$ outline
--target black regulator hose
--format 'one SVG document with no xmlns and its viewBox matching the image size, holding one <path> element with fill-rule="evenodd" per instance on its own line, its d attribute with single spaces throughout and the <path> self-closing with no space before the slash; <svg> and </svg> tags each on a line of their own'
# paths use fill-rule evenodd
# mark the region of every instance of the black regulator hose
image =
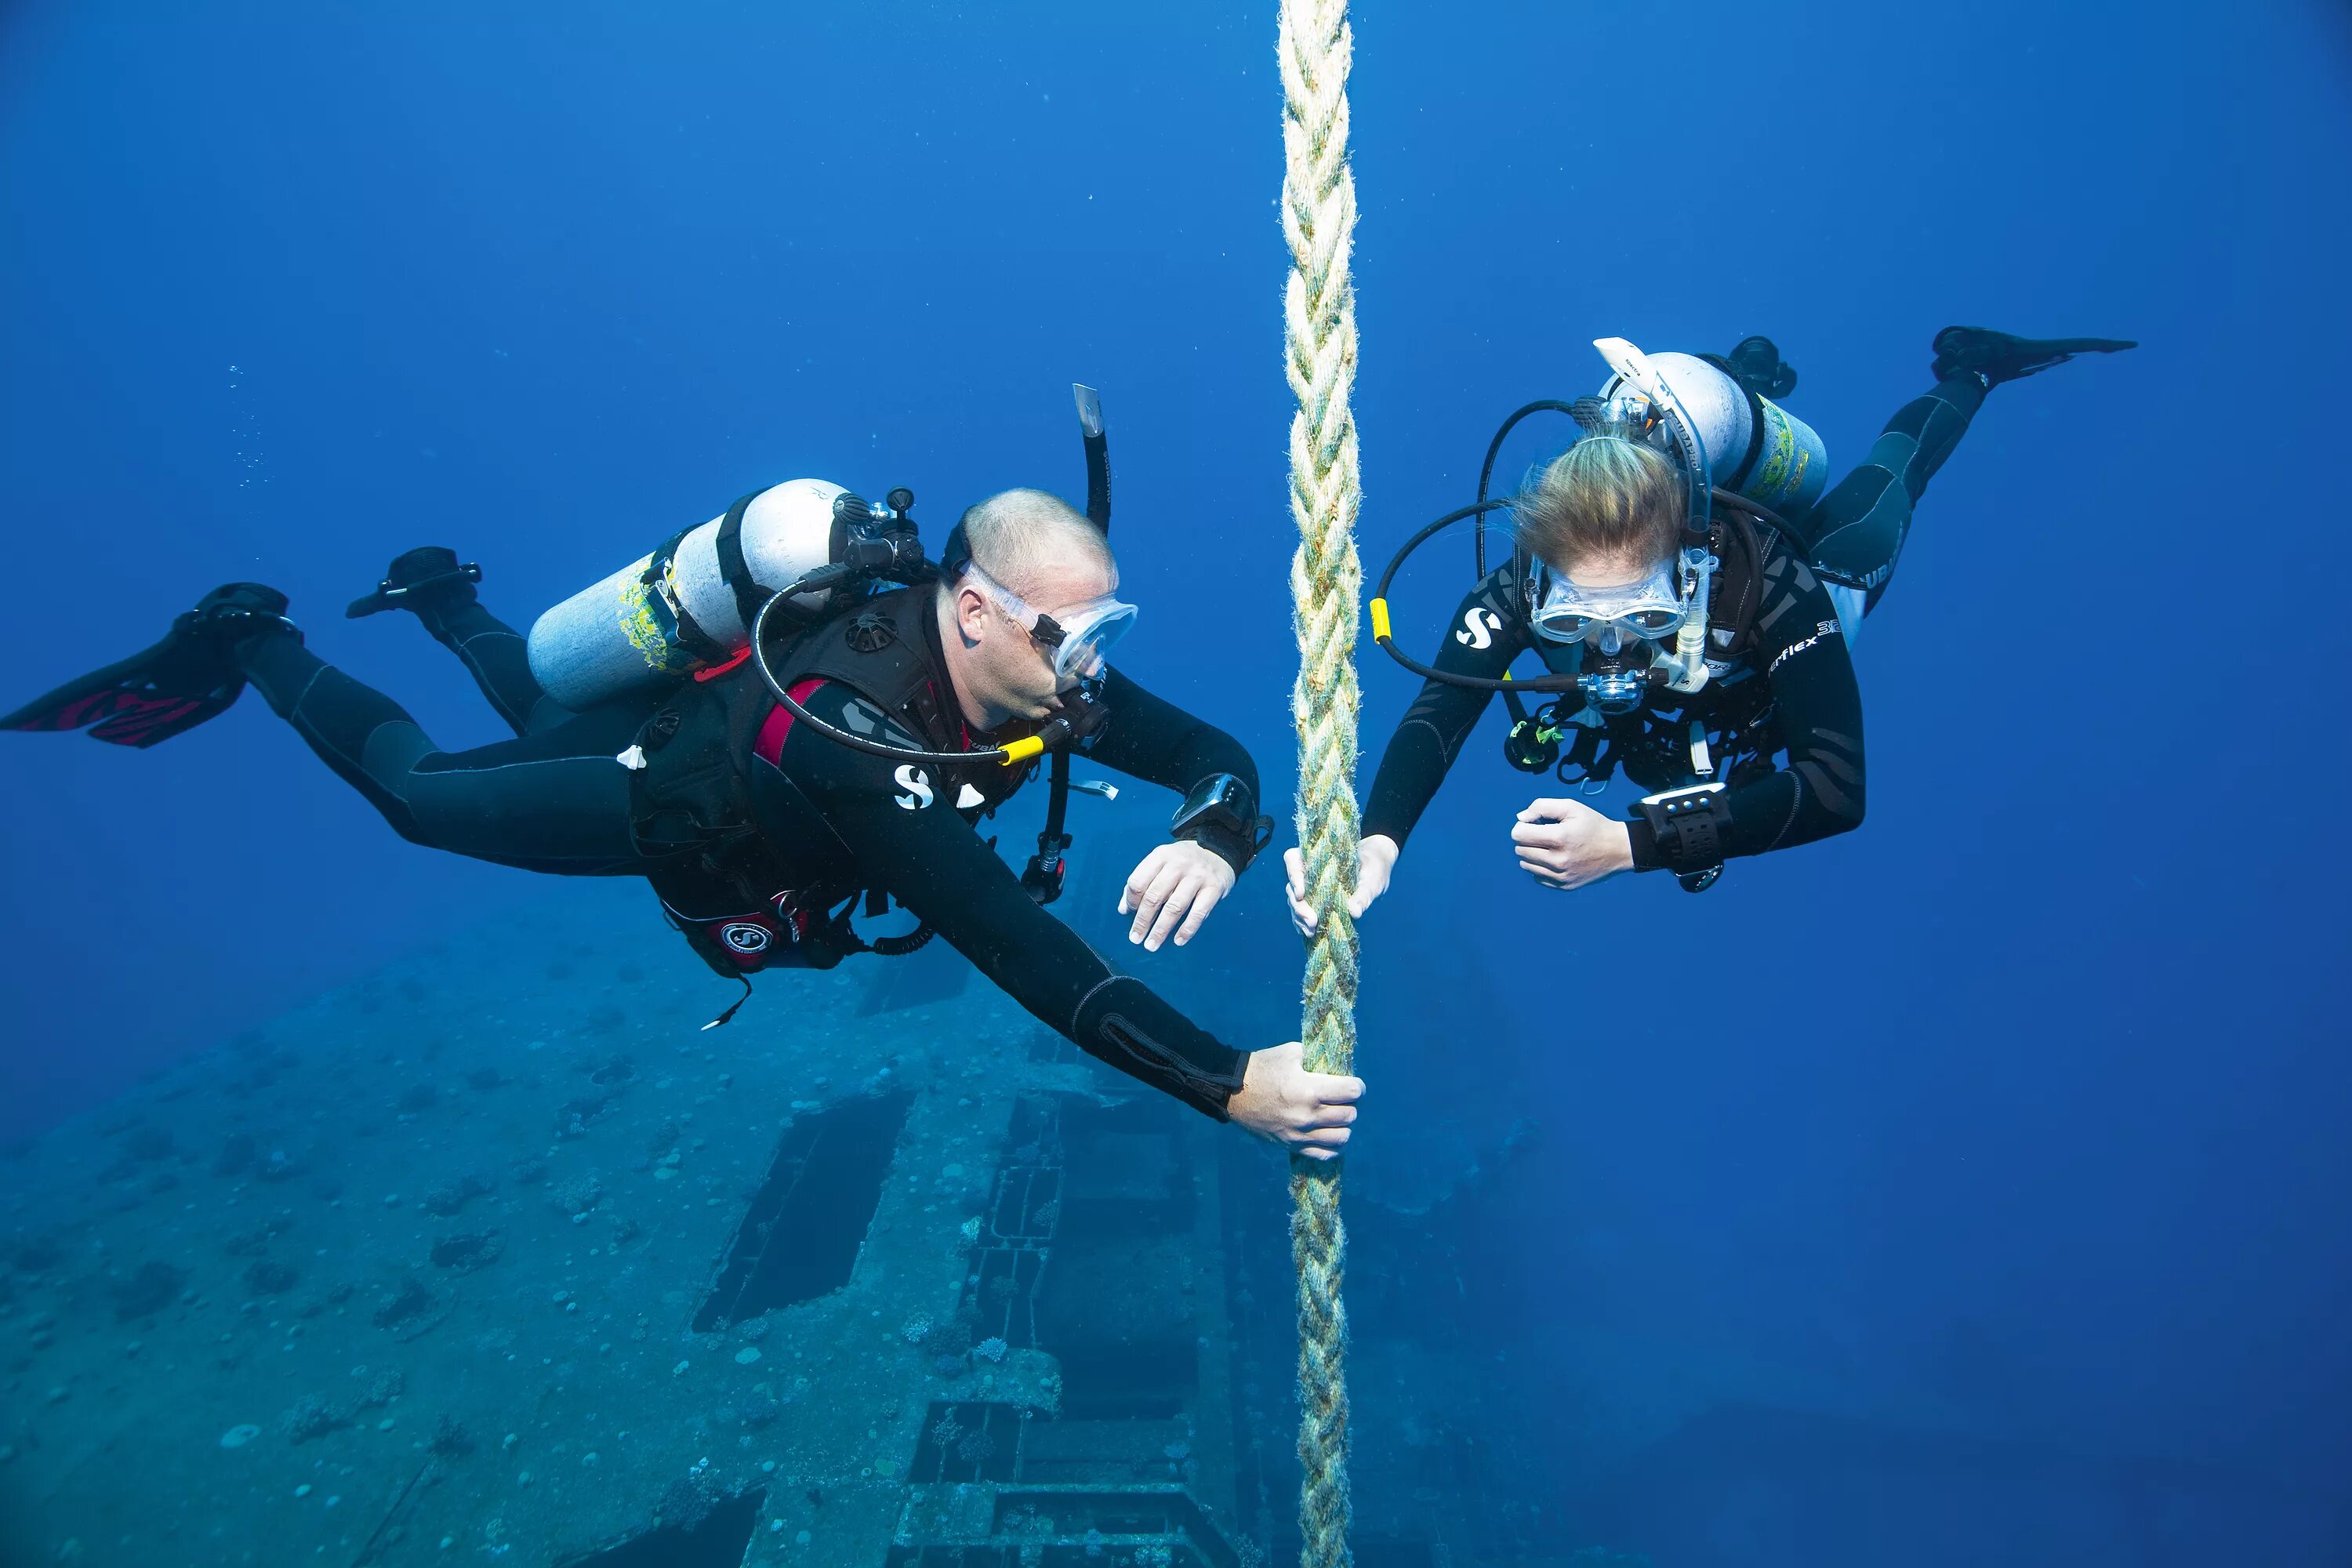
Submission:
<svg viewBox="0 0 2352 1568">
<path fill-rule="evenodd" d="M 1486 502 L 1494 468 L 1504 442 L 1518 423 L 1534 413 L 1552 411 L 1574 416 L 1574 405 L 1556 399 L 1542 399 L 1527 405 L 1511 414 L 1503 423 L 1492 439 L 1482 465 L 1476 498 L 1480 503 Z M 1487 572 L 1483 527 L 1473 536 L 1477 577 L 1483 579 Z"/>
<path fill-rule="evenodd" d="M 1570 675 L 1547 675 L 1527 682 L 1467 676 L 1437 670 L 1402 653 L 1393 643 L 1387 596 L 1393 578 L 1411 553 L 1442 529 L 1458 521 L 1514 504 L 1510 497 L 1476 502 L 1443 515 L 1416 532 L 1391 560 L 1368 606 L 1372 623 L 1374 642 L 1403 667 L 1425 678 L 1454 685 L 1496 691 L 1567 691 L 1576 689 L 1576 679 Z"/>
<path fill-rule="evenodd" d="M 1740 511 L 1776 529 L 1785 531 L 1790 526 L 1777 512 L 1738 493 L 1718 487 L 1711 487 L 1712 500 L 1717 506 Z"/>
</svg>

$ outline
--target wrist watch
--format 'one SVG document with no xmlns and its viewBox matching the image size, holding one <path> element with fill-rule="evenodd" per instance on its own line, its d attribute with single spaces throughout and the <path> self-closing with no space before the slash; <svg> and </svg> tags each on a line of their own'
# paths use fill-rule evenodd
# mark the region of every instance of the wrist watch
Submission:
<svg viewBox="0 0 2352 1568">
<path fill-rule="evenodd" d="M 1227 860 L 1239 874 L 1272 837 L 1273 819 L 1257 814 L 1254 795 L 1246 783 L 1228 772 L 1211 775 L 1194 785 L 1172 818 L 1170 830 L 1172 838 L 1194 840 Z"/>
</svg>

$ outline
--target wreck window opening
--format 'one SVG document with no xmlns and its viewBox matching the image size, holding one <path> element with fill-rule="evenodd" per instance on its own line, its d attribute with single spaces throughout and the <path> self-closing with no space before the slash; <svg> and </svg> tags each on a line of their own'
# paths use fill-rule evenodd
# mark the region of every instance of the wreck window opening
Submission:
<svg viewBox="0 0 2352 1568">
<path fill-rule="evenodd" d="M 1196 1192 L 1179 1106 L 1154 1098 L 1106 1106 L 1073 1099 L 1062 1101 L 1058 1131 L 1065 1162 L 1050 1254 L 1034 1296 L 1037 1342 L 1062 1365 L 1064 1422 L 1174 1422 L 1198 1396 Z"/>
<path fill-rule="evenodd" d="M 786 1132 L 767 1177 L 742 1217 L 716 1281 L 692 1321 L 695 1331 L 709 1332 L 764 1312 L 815 1300 L 847 1284 L 879 1203 L 882 1187 L 914 1096 L 905 1092 L 849 1100 L 813 1115 L 796 1118 Z"/>
<path fill-rule="evenodd" d="M 765 1489 L 754 1489 L 720 1500 L 694 1518 L 657 1525 L 611 1546 L 561 1560 L 556 1568 L 739 1568 L 748 1552 L 764 1503 Z"/>
</svg>

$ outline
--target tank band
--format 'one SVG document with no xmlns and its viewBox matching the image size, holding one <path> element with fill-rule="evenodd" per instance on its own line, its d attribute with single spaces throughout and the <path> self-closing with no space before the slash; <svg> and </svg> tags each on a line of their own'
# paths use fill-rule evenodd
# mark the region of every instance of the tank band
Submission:
<svg viewBox="0 0 2352 1568">
<path fill-rule="evenodd" d="M 737 500 L 730 508 L 720 524 L 715 543 L 720 575 L 732 593 L 746 634 L 772 592 L 755 580 L 743 551 L 740 538 L 745 512 L 751 502 L 765 490 L 756 490 Z"/>
</svg>

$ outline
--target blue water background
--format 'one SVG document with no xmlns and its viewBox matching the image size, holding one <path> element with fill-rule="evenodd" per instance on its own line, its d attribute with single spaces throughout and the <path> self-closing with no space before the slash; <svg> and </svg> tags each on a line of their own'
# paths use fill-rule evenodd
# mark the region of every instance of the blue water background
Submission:
<svg viewBox="0 0 2352 1568">
<path fill-rule="evenodd" d="M 1735 868 L 1703 901 L 1648 877 L 1561 898 L 1514 869 L 1505 833 L 1530 784 L 1498 765 L 1491 716 L 1366 924 L 1365 1140 L 1433 1120 L 1475 1147 L 1526 1117 L 1545 1133 L 1464 1240 L 1452 1331 L 1491 1339 L 1497 1374 L 1573 1403 L 1596 1385 L 1790 1368 L 1822 1409 L 1922 1414 L 2049 1456 L 2188 1462 L 2219 1482 L 2242 1562 L 2336 1562 L 2351 1538 L 2308 1524 L 2352 1468 L 2352 1178 L 2344 1017 L 2341 395 L 2352 342 L 2340 285 L 2352 50 L 2337 7 L 1973 5 L 1361 6 L 1353 91 L 1365 551 L 1373 571 L 1411 525 L 1468 498 L 1486 435 L 1509 407 L 1596 384 L 1595 335 L 1697 350 L 1769 331 L 1803 374 L 1791 403 L 1844 467 L 1925 377 L 1928 337 L 1947 321 L 2143 338 L 2144 348 L 1999 390 L 1927 500 L 1895 586 L 1862 644 L 1873 809 L 1858 835 Z M 30 0 L 0 17 L 0 464 L 12 575 L 8 703 L 144 642 L 215 582 L 257 577 L 287 590 L 315 648 L 398 695 L 448 745 L 498 735 L 453 660 L 409 626 L 340 619 L 397 549 L 444 542 L 485 564 L 488 601 L 518 622 L 755 486 L 799 473 L 917 492 L 934 535 L 972 498 L 1020 482 L 1079 489 L 1067 383 L 1102 386 L 1114 426 L 1126 583 L 1146 609 L 1127 668 L 1245 736 L 1279 788 L 1290 752 L 1278 112 L 1272 7 L 903 6 L 780 16 L 772 7 L 409 6 L 365 19 L 259 2 L 192 9 Z M 544 892 L 528 877 L 411 849 L 256 701 L 155 753 L 11 737 L 0 770 L 0 1130 L 28 1132 L 423 940 Z M 1265 950 L 1225 1024 L 1271 1044 L 1293 1017 L 1291 954 Z M 1466 544 L 1405 581 L 1399 622 L 1429 646 L 1468 571 Z M 1366 647 L 1366 775 L 1412 682 Z M 2027 1540 L 2062 1540 L 2060 1511 L 2023 1490 L 2005 1499 Z M 2221 1528 L 2205 1515 L 2168 1535 L 2159 1478 L 2146 1563 Z"/>
</svg>

